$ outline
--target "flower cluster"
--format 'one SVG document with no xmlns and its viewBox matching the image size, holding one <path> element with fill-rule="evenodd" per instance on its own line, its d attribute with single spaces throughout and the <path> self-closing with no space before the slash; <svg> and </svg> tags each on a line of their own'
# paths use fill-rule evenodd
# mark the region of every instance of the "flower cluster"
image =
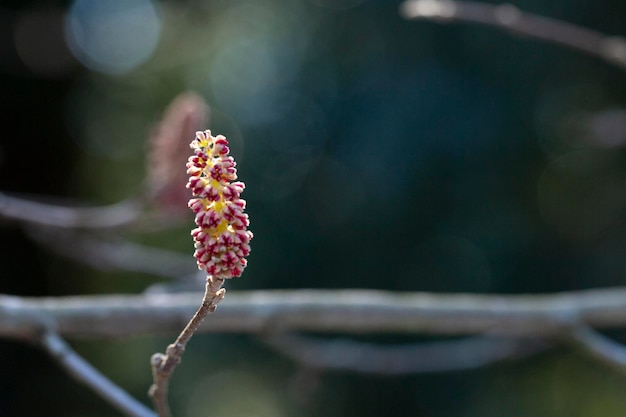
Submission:
<svg viewBox="0 0 626 417">
<path fill-rule="evenodd" d="M 212 137 L 210 130 L 196 133 L 196 138 L 190 145 L 195 154 L 189 158 L 187 165 L 187 173 L 190 177 L 187 186 L 192 192 L 194 197 L 190 200 L 188 205 L 196 214 L 195 221 L 198 227 L 191 231 L 195 244 L 195 256 L 199 268 L 216 278 L 230 278 L 240 276 L 247 263 L 245 257 L 249 254 L 250 248 L 249 242 L 254 234 L 246 229 L 249 224 L 248 216 L 243 211 L 247 203 L 239 197 L 244 188 L 243 182 L 233 182 L 237 177 L 234 158 L 229 155 L 228 141 L 221 135 Z"/>
</svg>

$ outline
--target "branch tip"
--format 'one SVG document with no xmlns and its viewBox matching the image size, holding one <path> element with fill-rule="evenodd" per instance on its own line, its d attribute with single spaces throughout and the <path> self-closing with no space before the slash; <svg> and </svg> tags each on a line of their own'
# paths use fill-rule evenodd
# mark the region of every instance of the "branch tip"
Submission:
<svg viewBox="0 0 626 417">
<path fill-rule="evenodd" d="M 454 2 L 449 0 L 408 0 L 400 4 L 400 12 L 401 16 L 408 19 L 431 18 L 448 19 L 453 18 L 456 13 L 456 6 Z"/>
</svg>

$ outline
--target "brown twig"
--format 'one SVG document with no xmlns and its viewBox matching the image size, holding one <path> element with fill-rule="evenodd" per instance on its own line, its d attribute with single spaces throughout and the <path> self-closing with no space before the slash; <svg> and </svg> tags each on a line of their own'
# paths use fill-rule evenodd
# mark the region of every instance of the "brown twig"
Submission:
<svg viewBox="0 0 626 417">
<path fill-rule="evenodd" d="M 225 289 L 221 287 L 225 281 L 221 278 L 214 278 L 209 276 L 207 279 L 205 293 L 201 305 L 187 325 L 173 343 L 166 348 L 165 354 L 161 353 L 154 354 L 151 358 L 151 363 L 153 374 L 153 384 L 150 388 L 149 395 L 152 399 L 156 411 L 159 417 L 170 417 L 171 415 L 167 399 L 169 382 L 171 376 L 176 367 L 180 362 L 186 346 L 188 342 L 191 338 L 207 315 L 213 313 L 216 309 L 218 303 L 225 297 Z"/>
<path fill-rule="evenodd" d="M 407 19 L 428 19 L 440 22 L 466 22 L 493 26 L 520 35 L 552 43 L 580 51 L 599 58 L 622 69 L 626 69 L 626 39 L 619 36 L 608 36 L 602 33 L 565 22 L 521 11 L 517 7 L 510 4 L 493 5 L 479 2 L 444 0 L 408 0 L 400 5 L 400 14 Z"/>
</svg>

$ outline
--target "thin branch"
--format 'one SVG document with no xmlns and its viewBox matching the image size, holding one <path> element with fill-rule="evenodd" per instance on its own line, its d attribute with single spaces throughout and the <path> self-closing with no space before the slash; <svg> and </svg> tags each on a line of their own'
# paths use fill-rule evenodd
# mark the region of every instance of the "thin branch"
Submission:
<svg viewBox="0 0 626 417">
<path fill-rule="evenodd" d="M 74 260 L 102 270 L 117 270 L 141 272 L 168 278 L 189 276 L 198 271 L 195 261 L 190 255 L 179 253 L 158 248 L 149 247 L 131 242 L 118 237 L 107 239 L 69 229 L 65 229 L 42 227 L 31 227 L 27 229 L 29 236 L 39 243 L 46 245 L 50 250 Z"/>
<path fill-rule="evenodd" d="M 58 227 L 73 228 L 111 228 L 125 226 L 137 220 L 140 213 L 142 205 L 139 200 L 133 199 L 124 200 L 118 203 L 109 206 L 95 207 L 86 207 L 55 204 L 49 204 L 25 198 L 13 196 L 0 192 L 0 217 L 12 220 L 34 224 Z"/>
<path fill-rule="evenodd" d="M 111 381 L 80 356 L 61 338 L 55 332 L 47 331 L 41 334 L 40 342 L 45 349 L 55 360 L 66 371 L 77 380 L 90 388 L 101 397 L 127 416 L 134 417 L 156 417 L 156 414 Z"/>
<path fill-rule="evenodd" d="M 523 336 L 559 336 L 574 323 L 599 328 L 626 326 L 626 287 L 536 295 L 506 295 L 406 293 L 366 290 L 286 290 L 239 292 L 231 292 L 229 300 L 211 319 L 200 326 L 199 331 L 255 334 L 273 332 L 302 331 L 343 333 L 350 334 L 383 333 L 468 335 L 488 333 L 494 335 Z M 200 293 L 62 297 L 56 298 L 23 298 L 12 296 L 0 296 L 0 337 L 19 338 L 30 338 L 44 325 L 64 336 L 98 338 L 125 337 L 151 333 L 174 333 L 184 326 L 196 309 Z"/>
<path fill-rule="evenodd" d="M 572 24 L 553 19 L 524 12 L 510 4 L 493 5 L 479 2 L 443 0 L 408 0 L 400 5 L 400 14 L 407 19 L 428 19 L 443 22 L 465 22 L 493 26 L 517 34 L 577 50 L 602 59 L 609 63 L 622 69 L 626 69 L 626 38 L 618 36 L 611 36 Z"/>
<path fill-rule="evenodd" d="M 171 413 L 169 407 L 167 397 L 170 377 L 181 360 L 187 344 L 206 316 L 215 312 L 217 305 L 225 296 L 225 291 L 222 287 L 225 279 L 221 278 L 207 277 L 204 295 L 200 306 L 189 322 L 173 343 L 167 346 L 165 354 L 159 353 L 154 354 L 151 358 L 151 363 L 153 374 L 153 384 L 149 390 L 149 395 L 152 399 L 156 411 L 159 417 L 170 417 Z"/>
<path fill-rule="evenodd" d="M 549 345 L 544 342 L 533 340 L 499 338 L 480 336 L 458 340 L 427 342 L 402 345 L 384 345 L 345 339 L 324 340 L 316 338 L 294 335 L 279 335 L 262 339 L 264 343 L 295 361 L 308 367 L 324 370 L 340 370 L 367 374 L 388 375 L 397 375 L 445 372 L 475 369 L 505 360 L 522 358 L 544 351 Z"/>
<path fill-rule="evenodd" d="M 576 346 L 580 348 L 592 357 L 606 364 L 615 369 L 626 371 L 626 346 L 614 341 L 592 329 L 586 326 L 576 326 L 571 333 L 571 337 Z"/>
</svg>

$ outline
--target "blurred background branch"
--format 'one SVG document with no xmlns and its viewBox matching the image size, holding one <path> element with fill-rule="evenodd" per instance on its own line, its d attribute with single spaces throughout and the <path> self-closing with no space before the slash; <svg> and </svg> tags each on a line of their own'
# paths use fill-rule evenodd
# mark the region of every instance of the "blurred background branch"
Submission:
<svg viewBox="0 0 626 417">
<path fill-rule="evenodd" d="M 32 239 L 48 248 L 53 252 L 89 266 L 106 271 L 130 271 L 146 273 L 155 276 L 178 280 L 197 276 L 199 271 L 188 255 L 160 248 L 150 247 L 126 240 L 119 236 L 100 235 L 73 230 L 61 229 L 50 227 L 26 227 L 28 234 Z M 195 281 L 196 287 L 193 289 L 198 289 L 202 281 L 202 275 L 201 280 Z"/>
<path fill-rule="evenodd" d="M 495 5 L 481 2 L 446 0 L 408 0 L 400 5 L 401 15 L 408 19 L 429 19 L 444 23 L 451 22 L 465 22 L 493 26 L 515 34 L 548 42 L 580 51 L 600 58 L 613 65 L 626 69 L 626 38 L 618 36 L 610 36 L 579 26 L 570 23 L 525 12 L 511 4 Z"/>
<path fill-rule="evenodd" d="M 0 217 L 10 220 L 39 225 L 70 228 L 85 228 L 108 229 L 126 226 L 137 220 L 143 209 L 141 202 L 135 199 L 125 200 L 109 206 L 99 207 L 84 207 L 68 202 L 64 205 L 56 199 L 55 203 L 44 203 L 31 198 L 0 193 Z"/>
<path fill-rule="evenodd" d="M 478 336 L 456 340 L 424 342 L 420 343 L 384 345 L 357 341 L 344 338 L 327 340 L 292 334 L 285 334 L 266 337 L 262 339 L 264 343 L 303 366 L 322 371 L 345 371 L 377 375 L 406 375 L 424 373 L 451 372 L 474 369 L 494 364 L 501 361 L 520 359 L 542 352 L 552 346 L 550 343 L 537 339 L 502 338 L 482 336 Z"/>
<path fill-rule="evenodd" d="M 577 347 L 592 357 L 606 364 L 613 369 L 619 370 L 623 372 L 626 371 L 626 346 L 623 345 L 601 334 L 588 326 L 582 325 L 575 325 L 571 332 L 571 339 Z"/>
<path fill-rule="evenodd" d="M 229 300 L 211 318 L 200 326 L 199 332 L 215 332 L 265 334 L 274 332 L 301 331 L 364 334 L 388 333 L 457 335 L 480 334 L 526 336 L 561 336 L 573 323 L 602 328 L 626 326 L 626 288 L 608 288 L 548 295 L 511 295 L 404 293 L 363 290 L 230 291 Z M 44 324 L 64 337 L 95 338 L 129 337 L 135 335 L 172 333 L 183 327 L 196 309 L 203 293 L 183 293 L 179 294 L 161 294 L 23 298 L 12 296 L 0 296 L 0 337 L 27 338 Z"/>
<path fill-rule="evenodd" d="M 144 405 L 133 398 L 124 390 L 115 384 L 74 351 L 66 342 L 55 333 L 50 331 L 45 331 L 41 333 L 40 344 L 61 367 L 76 380 L 90 388 L 125 415 L 132 417 L 154 417 L 157 415 Z"/>
</svg>

